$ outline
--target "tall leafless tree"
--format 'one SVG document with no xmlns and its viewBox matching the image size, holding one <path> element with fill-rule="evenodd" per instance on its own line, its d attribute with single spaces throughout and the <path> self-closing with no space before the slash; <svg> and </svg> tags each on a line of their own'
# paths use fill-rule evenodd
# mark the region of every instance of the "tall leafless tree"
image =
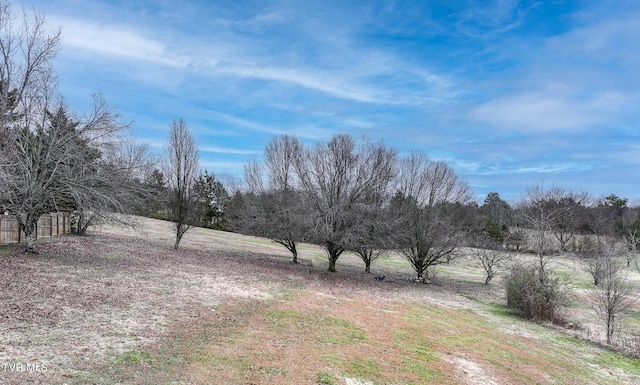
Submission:
<svg viewBox="0 0 640 385">
<path fill-rule="evenodd" d="M 473 199 L 466 183 L 459 178 L 453 169 L 443 162 L 431 161 L 424 153 L 412 152 L 409 156 L 401 160 L 398 184 L 398 190 L 391 207 L 396 213 L 395 243 L 400 252 L 410 263 L 417 274 L 418 279 L 428 278 L 429 268 L 438 264 L 447 263 L 447 257 L 456 251 L 465 237 L 465 222 L 471 219 L 465 206 Z"/>
<path fill-rule="evenodd" d="M 327 252 L 330 272 L 336 272 L 336 262 L 342 253 L 356 243 L 359 234 L 356 227 L 357 217 L 356 212 L 370 203 L 370 199 L 380 191 L 382 185 L 388 184 L 392 180 L 396 153 L 381 143 L 375 144 L 365 139 L 358 146 L 353 138 L 345 134 L 337 134 L 327 143 L 316 144 L 315 148 L 303 151 L 296 159 L 296 169 L 300 184 L 308 204 L 313 227 L 309 235 L 310 240 L 323 246 Z"/>
<path fill-rule="evenodd" d="M 309 224 L 308 217 L 305 212 L 295 172 L 295 160 L 303 152 L 303 144 L 294 136 L 282 135 L 271 140 L 265 149 L 265 166 L 268 182 L 268 192 L 263 198 L 262 202 L 266 204 L 265 208 L 271 218 L 265 227 L 265 234 L 275 242 L 285 246 L 292 254 L 292 261 L 297 264 L 297 243 L 303 239 Z"/>
<path fill-rule="evenodd" d="M 294 136 L 282 135 L 272 139 L 264 149 L 264 163 L 260 162 L 256 159 L 251 160 L 245 167 L 245 183 L 247 192 L 244 197 L 243 204 L 243 210 L 237 218 L 236 228 L 241 232 L 268 238 L 286 247 L 292 254 L 292 263 L 297 263 L 298 252 L 297 247 L 298 242 L 304 238 L 309 226 L 309 220 L 302 199 L 294 167 L 294 161 L 303 150 L 303 144 Z"/>
<path fill-rule="evenodd" d="M 46 156 L 36 153 L 44 150 L 45 144 L 43 139 L 34 134 L 37 125 L 43 126 L 47 107 L 53 96 L 56 83 L 52 63 L 59 50 L 60 38 L 60 31 L 48 35 L 46 31 L 44 17 L 38 14 L 26 14 L 18 21 L 12 10 L 11 4 L 3 1 L 0 5 L 0 202 L 4 208 L 17 216 L 21 228 L 25 233 L 28 250 L 33 250 L 35 223 L 42 212 L 47 212 L 50 201 L 41 201 L 41 194 L 45 194 L 42 188 L 50 178 L 39 174 L 39 167 Z"/>
<path fill-rule="evenodd" d="M 167 179 L 171 220 L 174 224 L 174 228 L 176 235 L 174 249 L 178 249 L 181 239 L 188 230 L 200 223 L 202 213 L 199 207 L 194 189 L 194 185 L 199 174 L 199 156 L 197 144 L 184 120 L 180 119 L 172 122 L 169 135 L 166 158 L 164 165 L 164 174 Z"/>
<path fill-rule="evenodd" d="M 56 80 L 53 62 L 59 50 L 61 36 L 60 29 L 48 34 L 44 16 L 35 12 L 31 14 L 25 12 L 21 19 L 16 17 L 9 2 L 1 1 L 0 6 L 0 130 L 7 134 L 7 130 L 16 126 L 32 128 L 37 124 L 42 125 L 45 117 L 44 113 L 48 108 L 55 94 Z"/>
</svg>

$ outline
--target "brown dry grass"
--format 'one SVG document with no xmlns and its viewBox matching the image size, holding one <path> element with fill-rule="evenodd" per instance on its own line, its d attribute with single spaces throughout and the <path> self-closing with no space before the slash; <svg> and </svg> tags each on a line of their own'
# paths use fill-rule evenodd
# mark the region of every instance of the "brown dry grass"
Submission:
<svg viewBox="0 0 640 385">
<path fill-rule="evenodd" d="M 302 265 L 291 264 L 286 250 L 263 239 L 198 229 L 186 234 L 180 251 L 173 250 L 169 223 L 142 219 L 143 233 L 105 228 L 97 229 L 94 237 L 58 237 L 38 245 L 39 255 L 23 255 L 16 246 L 0 248 L 0 383 L 135 384 L 370 384 L 517 384 L 521 383 L 594 384 L 632 384 L 640 381 L 639 363 L 567 336 L 563 333 L 516 319 L 495 304 L 498 285 L 487 287 L 475 282 L 479 272 L 460 265 L 452 276 L 443 268 L 436 285 L 414 284 L 409 269 L 393 258 L 376 267 L 389 277 L 380 283 L 362 272 L 362 266 L 354 256 L 341 257 L 336 275 L 327 273 L 322 251 L 308 244 L 301 248 Z M 5 363 L 45 363 L 47 372 L 13 372 L 2 370 Z"/>
</svg>

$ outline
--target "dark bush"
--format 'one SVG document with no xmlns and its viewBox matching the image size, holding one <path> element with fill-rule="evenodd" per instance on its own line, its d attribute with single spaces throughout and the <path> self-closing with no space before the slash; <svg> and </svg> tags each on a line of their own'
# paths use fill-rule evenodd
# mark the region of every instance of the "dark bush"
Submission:
<svg viewBox="0 0 640 385">
<path fill-rule="evenodd" d="M 505 278 L 505 286 L 507 298 L 507 305 L 518 312 L 524 318 L 539 321 L 561 322 L 559 312 L 567 303 L 567 297 L 565 292 L 563 283 L 556 277 L 547 271 L 541 272 L 538 266 L 534 265 L 514 264 L 510 269 Z"/>
</svg>

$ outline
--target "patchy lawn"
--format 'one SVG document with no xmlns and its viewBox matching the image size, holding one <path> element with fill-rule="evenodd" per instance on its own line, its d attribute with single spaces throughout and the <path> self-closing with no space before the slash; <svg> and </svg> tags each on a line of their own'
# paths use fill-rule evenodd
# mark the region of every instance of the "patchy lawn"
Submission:
<svg viewBox="0 0 640 385">
<path fill-rule="evenodd" d="M 169 223 L 143 219 L 144 233 L 102 228 L 92 237 L 59 237 L 38 244 L 39 255 L 26 255 L 14 246 L 0 246 L 0 384 L 427 384 L 640 384 L 640 362 L 597 347 L 560 331 L 519 320 L 499 305 L 499 285 L 482 286 L 480 275 L 463 264 L 442 267 L 438 285 L 415 284 L 410 270 L 397 259 L 382 260 L 374 269 L 388 276 L 383 282 L 363 273 L 363 264 L 354 256 L 346 255 L 338 261 L 338 273 L 329 274 L 322 250 L 304 244 L 300 251 L 301 264 L 293 265 L 286 249 L 262 239 L 200 229 L 187 233 L 180 250 L 174 252 Z"/>
</svg>

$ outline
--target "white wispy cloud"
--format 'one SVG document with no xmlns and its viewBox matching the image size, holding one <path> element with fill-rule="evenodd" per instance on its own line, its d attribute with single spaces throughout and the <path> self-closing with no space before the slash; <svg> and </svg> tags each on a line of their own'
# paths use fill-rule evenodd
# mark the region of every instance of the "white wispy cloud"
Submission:
<svg viewBox="0 0 640 385">
<path fill-rule="evenodd" d="M 134 60 L 172 67 L 193 73 L 202 72 L 218 78 L 229 76 L 263 80 L 281 84 L 285 87 L 297 86 L 333 97 L 364 103 L 402 105 L 437 104 L 443 97 L 450 98 L 453 90 L 450 79 L 421 67 L 406 63 L 385 52 L 359 47 L 356 42 L 342 42 L 326 48 L 318 53 L 335 57 L 335 62 L 328 66 L 321 63 L 306 64 L 308 59 L 292 60 L 290 56 L 259 56 L 278 49 L 281 42 L 258 39 L 251 41 L 227 31 L 219 35 L 225 39 L 223 43 L 216 39 L 207 41 L 202 39 L 183 40 L 155 34 L 148 27 L 143 30 L 132 25 L 101 22 L 57 15 L 52 15 L 49 19 L 52 25 L 62 25 L 64 44 L 72 50 L 80 49 L 123 60 Z M 237 28 L 238 23 L 249 25 L 282 22 L 280 14 L 268 13 L 245 21 L 218 21 L 217 25 L 222 28 Z"/>
<path fill-rule="evenodd" d="M 338 97 L 362 102 L 373 103 L 382 103 L 387 100 L 382 99 L 380 94 L 374 90 L 368 89 L 364 87 L 355 87 L 344 81 L 346 79 L 331 73 L 321 76 L 317 71 L 306 71 L 298 69 L 289 68 L 267 67 L 252 65 L 246 65 L 234 63 L 215 63 L 212 69 L 219 73 L 228 74 L 241 77 L 245 77 L 290 83 Z"/>
<path fill-rule="evenodd" d="M 279 135 L 285 133 L 285 130 L 279 129 L 250 120 L 237 117 L 230 114 L 211 110 L 207 112 L 211 118 L 215 120 L 221 121 L 229 124 L 235 126 L 254 131 L 276 135 Z"/>
<path fill-rule="evenodd" d="M 509 95 L 489 101 L 471 109 L 469 113 L 470 119 L 504 129 L 525 132 L 545 132 L 557 130 L 587 130 L 601 125 L 611 119 L 625 99 L 623 95 L 613 92 L 586 97 L 581 95 L 562 95 L 552 90 L 536 92 L 525 92 L 521 94 Z"/>
<path fill-rule="evenodd" d="M 63 36 L 63 44 L 74 49 L 81 49 L 105 55 L 112 55 L 126 59 L 141 60 L 174 67 L 185 67 L 191 62 L 188 58 L 177 55 L 169 51 L 168 47 L 160 41 L 145 37 L 139 32 L 129 27 L 114 25 L 105 25 L 100 22 L 70 18 L 54 15 L 47 18 L 51 24 L 62 26 Z"/>
<path fill-rule="evenodd" d="M 516 28 L 522 24 L 524 16 L 528 9 L 522 4 L 520 0 L 494 0 L 492 1 L 479 3 L 470 6 L 464 11 L 460 13 L 459 20 L 456 25 L 459 31 L 469 36 L 479 38 L 490 37 Z"/>
<path fill-rule="evenodd" d="M 262 153 L 262 151 L 250 150 L 241 149 L 233 148 L 229 148 L 210 146 L 200 146 L 199 149 L 202 152 L 216 153 L 221 154 L 244 155 L 258 155 Z"/>
<path fill-rule="evenodd" d="M 551 174 L 573 172 L 579 171 L 583 171 L 591 169 L 588 165 L 582 164 L 568 163 L 562 162 L 560 163 L 553 163 L 543 164 L 532 166 L 523 166 L 512 169 L 502 170 L 502 174 L 527 174 L 531 173 L 540 174 Z"/>
<path fill-rule="evenodd" d="M 233 175 L 242 175 L 246 162 L 242 161 L 233 161 L 211 160 L 205 160 L 200 162 L 200 167 L 204 169 L 213 170 L 219 170 L 223 173 L 229 173 Z"/>
</svg>

